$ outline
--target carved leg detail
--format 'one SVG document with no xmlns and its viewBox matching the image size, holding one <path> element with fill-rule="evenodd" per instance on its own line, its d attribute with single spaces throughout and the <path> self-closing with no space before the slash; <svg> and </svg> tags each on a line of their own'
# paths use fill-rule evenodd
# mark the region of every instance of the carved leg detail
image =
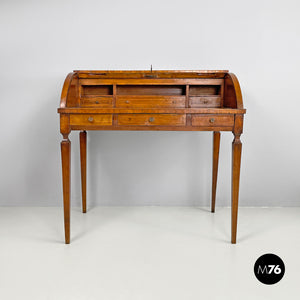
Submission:
<svg viewBox="0 0 300 300">
<path fill-rule="evenodd" d="M 231 241 L 234 245 L 236 243 L 237 227 L 238 206 L 239 192 L 240 169 L 241 161 L 242 144 L 240 140 L 240 135 L 235 135 L 232 145 L 232 234 Z"/>
<path fill-rule="evenodd" d="M 87 157 L 86 153 L 86 149 L 87 135 L 86 131 L 81 131 L 79 137 L 80 135 L 80 151 L 81 171 L 81 176 L 82 196 L 82 209 L 83 213 L 86 213 L 86 157 Z"/>
<path fill-rule="evenodd" d="M 211 212 L 215 212 L 216 193 L 217 183 L 218 167 L 219 157 L 220 137 L 220 132 L 213 132 L 213 156 L 212 175 L 212 197 L 211 208 Z"/>
<path fill-rule="evenodd" d="M 65 243 L 68 244 L 70 243 L 70 194 L 71 190 L 70 183 L 70 168 L 71 164 L 70 160 L 71 154 L 71 143 L 69 139 L 64 139 L 61 143 L 61 147 L 62 169 L 63 192 L 64 216 L 65 236 Z"/>
</svg>

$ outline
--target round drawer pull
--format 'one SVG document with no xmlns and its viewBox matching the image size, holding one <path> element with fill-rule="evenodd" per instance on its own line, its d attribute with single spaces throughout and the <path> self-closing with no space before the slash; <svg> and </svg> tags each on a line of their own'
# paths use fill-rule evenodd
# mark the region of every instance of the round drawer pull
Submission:
<svg viewBox="0 0 300 300">
<path fill-rule="evenodd" d="M 176 104 L 176 101 L 172 101 L 172 104 Z"/>
<path fill-rule="evenodd" d="M 205 99 L 203 102 L 205 104 L 209 103 L 207 102 L 209 101 Z"/>
<path fill-rule="evenodd" d="M 127 100 L 124 102 L 127 104 L 131 103 Z"/>
<path fill-rule="evenodd" d="M 89 122 L 93 122 L 94 120 L 94 118 L 93 117 L 89 117 L 88 120 Z"/>
<path fill-rule="evenodd" d="M 96 104 L 99 104 L 99 101 L 95 101 Z"/>
<path fill-rule="evenodd" d="M 155 118 L 154 120 L 154 117 L 150 117 L 149 120 L 149 122 L 154 122 Z"/>
<path fill-rule="evenodd" d="M 210 123 L 214 123 L 216 121 L 214 120 L 216 119 L 213 118 L 209 119 L 209 121 Z"/>
</svg>

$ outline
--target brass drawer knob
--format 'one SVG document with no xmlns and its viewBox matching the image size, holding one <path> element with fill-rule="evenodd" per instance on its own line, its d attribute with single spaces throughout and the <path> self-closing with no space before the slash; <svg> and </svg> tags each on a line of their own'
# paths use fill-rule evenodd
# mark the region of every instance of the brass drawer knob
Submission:
<svg viewBox="0 0 300 300">
<path fill-rule="evenodd" d="M 214 123 L 215 121 L 215 119 L 214 118 L 210 118 L 209 121 L 210 123 Z"/>
<path fill-rule="evenodd" d="M 93 117 L 89 117 L 88 120 L 89 122 L 93 122 L 94 120 L 94 118 Z"/>
<path fill-rule="evenodd" d="M 149 120 L 149 122 L 154 122 L 155 118 L 154 120 L 154 117 L 150 117 Z"/>
<path fill-rule="evenodd" d="M 208 100 L 206 99 L 202 102 L 205 104 L 209 103 L 208 102 Z"/>
</svg>

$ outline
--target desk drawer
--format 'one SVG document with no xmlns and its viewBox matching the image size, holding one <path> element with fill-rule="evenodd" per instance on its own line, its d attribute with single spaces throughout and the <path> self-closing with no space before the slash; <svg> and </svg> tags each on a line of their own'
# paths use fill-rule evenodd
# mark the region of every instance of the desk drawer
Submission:
<svg viewBox="0 0 300 300">
<path fill-rule="evenodd" d="M 192 115 L 192 126 L 199 126 L 212 127 L 216 126 L 223 127 L 221 126 L 228 127 L 233 126 L 234 124 L 234 116 L 232 115 L 218 115 L 208 114 L 204 114 L 202 115 Z"/>
<path fill-rule="evenodd" d="M 185 126 L 186 122 L 186 115 L 182 114 L 121 114 L 119 115 L 118 116 L 118 125 L 134 125 L 155 126 Z"/>
<path fill-rule="evenodd" d="M 113 97 L 111 96 L 94 96 L 92 97 L 82 97 L 80 103 L 81 107 L 101 107 L 105 108 L 108 107 L 112 107 L 112 103 Z"/>
<path fill-rule="evenodd" d="M 88 126 L 99 125 L 103 126 L 104 125 L 112 125 L 112 115 L 110 114 L 71 114 L 70 117 L 70 125 L 76 125 L 78 126 L 83 125 Z"/>
<path fill-rule="evenodd" d="M 216 108 L 221 106 L 221 97 L 219 96 L 192 96 L 190 97 L 189 98 L 189 106 L 193 108 L 194 107 L 200 107 L 198 108 L 205 107 L 214 107 Z"/>
<path fill-rule="evenodd" d="M 185 106 L 185 101 L 186 97 L 184 96 L 169 96 L 165 95 L 161 96 L 157 95 L 134 95 L 130 96 L 126 95 L 120 95 L 122 96 L 117 96 L 116 101 L 116 107 L 124 107 L 129 108 L 127 107 L 142 108 L 176 108 L 176 107 L 180 108 L 184 108 Z"/>
</svg>

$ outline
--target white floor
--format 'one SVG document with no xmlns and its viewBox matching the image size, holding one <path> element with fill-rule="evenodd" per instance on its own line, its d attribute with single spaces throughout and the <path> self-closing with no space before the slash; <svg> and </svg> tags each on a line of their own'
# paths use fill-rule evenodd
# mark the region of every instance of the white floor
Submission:
<svg viewBox="0 0 300 300">
<path fill-rule="evenodd" d="M 64 245 L 62 208 L 1 208 L 0 209 L 0 300 L 19 299 L 25 300 L 62 299 L 144 300 L 235 299 L 290 299 L 300 299 L 300 208 L 239 208 L 238 244 L 230 245 L 230 208 L 217 208 L 216 214 L 211 214 L 207 208 L 175 207 L 100 207 L 89 210 L 87 214 L 82 214 L 79 208 L 72 209 L 71 245 Z M 278 255 L 283 259 L 286 269 L 285 275 L 279 283 L 269 286 L 258 282 L 253 273 L 253 267 L 256 260 L 260 255 L 271 252 Z"/>
</svg>

